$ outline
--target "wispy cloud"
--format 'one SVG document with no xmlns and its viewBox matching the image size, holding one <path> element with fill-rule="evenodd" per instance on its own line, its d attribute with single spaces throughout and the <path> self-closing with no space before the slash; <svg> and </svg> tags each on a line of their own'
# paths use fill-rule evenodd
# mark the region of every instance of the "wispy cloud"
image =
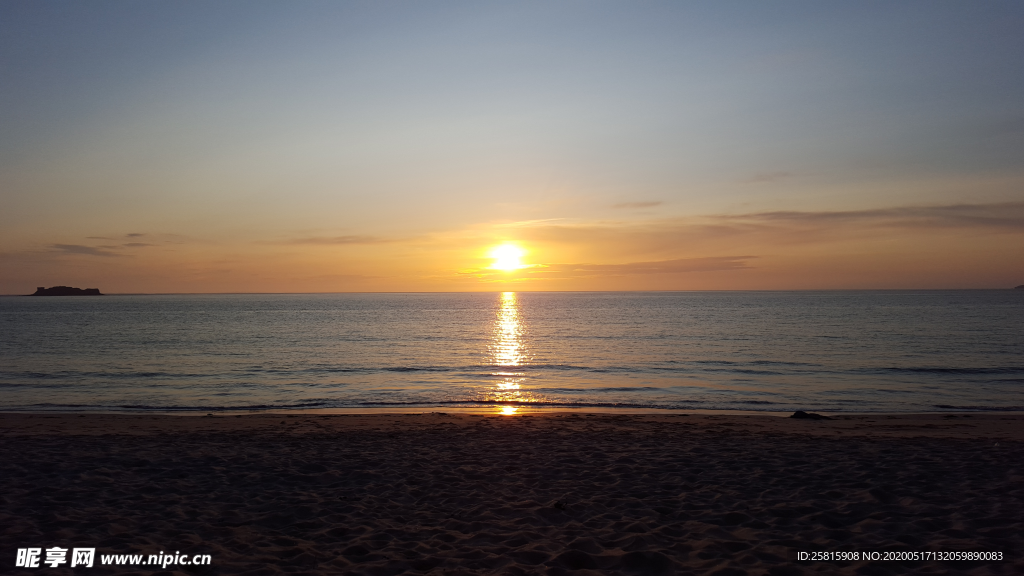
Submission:
<svg viewBox="0 0 1024 576">
<path fill-rule="evenodd" d="M 564 277 L 613 276 L 644 274 L 671 274 L 742 269 L 751 268 L 750 261 L 758 256 L 742 255 L 736 256 L 687 258 L 645 262 L 635 262 L 620 264 L 553 264 L 537 270 L 541 275 L 556 275 Z"/>
<path fill-rule="evenodd" d="M 612 208 L 619 209 L 637 209 L 646 208 L 663 205 L 664 201 L 643 201 L 639 202 L 632 202 L 620 203 L 612 205 Z"/>
<path fill-rule="evenodd" d="M 57 244 L 51 244 L 50 249 L 67 254 L 75 254 L 108 257 L 118 257 L 122 255 L 100 248 L 81 245 Z"/>
<path fill-rule="evenodd" d="M 322 237 L 312 237 L 296 239 L 285 242 L 289 244 L 330 245 L 371 244 L 378 244 L 395 242 L 395 239 L 382 238 L 374 236 L 358 235 L 342 235 L 344 236 Z"/>
<path fill-rule="evenodd" d="M 145 236 L 145 234 L 143 233 L 129 233 L 125 236 L 131 238 L 135 238 Z"/>
<path fill-rule="evenodd" d="M 154 246 L 153 244 L 147 243 L 136 242 L 132 242 L 130 243 L 126 243 L 122 245 L 123 247 L 130 248 L 132 248 Z"/>
<path fill-rule="evenodd" d="M 561 222 L 567 220 L 564 218 L 549 218 L 547 219 L 538 219 L 521 221 L 509 222 L 494 225 L 495 227 L 502 228 L 527 228 L 547 224 L 554 222 Z"/>
<path fill-rule="evenodd" d="M 965 204 L 938 206 L 897 207 L 863 210 L 833 211 L 774 211 L 682 217 L 648 220 L 641 222 L 608 222 L 541 224 L 524 229 L 528 240 L 566 244 L 605 245 L 623 243 L 622 234 L 631 237 L 633 243 L 646 238 L 650 243 L 682 247 L 717 239 L 775 232 L 792 239 L 805 238 L 812 241 L 826 235 L 877 233 L 881 230 L 910 232 L 925 229 L 968 229 L 984 232 L 1024 231 L 1024 202 L 988 204 Z"/>
<path fill-rule="evenodd" d="M 523 228 L 517 237 L 521 242 L 538 247 L 533 261 L 548 264 L 545 255 L 567 250 L 586 256 L 585 262 L 612 264 L 623 262 L 668 262 L 680 258 L 695 259 L 726 254 L 741 254 L 763 256 L 786 254 L 801 246 L 817 250 L 825 244 L 874 242 L 886 239 L 892 251 L 929 242 L 929 238 L 948 240 L 954 234 L 978 239 L 987 235 L 1024 234 L 1024 202 L 1013 203 L 904 207 L 862 210 L 832 211 L 772 211 L 650 219 L 644 221 L 553 223 Z M 647 268 L 636 266 L 637 273 Z"/>
<path fill-rule="evenodd" d="M 614 264 L 600 264 L 582 263 L 533 265 L 522 271 L 520 279 L 553 280 L 588 278 L 617 277 L 639 275 L 692 273 L 747 269 L 752 268 L 751 261 L 759 257 L 748 255 L 734 256 L 684 258 L 656 261 L 632 262 Z M 508 281 L 507 273 L 488 269 L 463 271 L 458 274 L 464 277 L 471 277 L 487 281 L 492 280 Z"/>
<path fill-rule="evenodd" d="M 1024 202 L 990 204 L 965 204 L 938 206 L 898 207 L 868 210 L 803 212 L 797 211 L 777 211 L 753 213 L 730 216 L 718 216 L 713 218 L 727 222 L 755 222 L 779 224 L 809 224 L 813 225 L 860 224 L 874 226 L 911 228 L 978 228 L 1001 229 L 1024 229 Z"/>
</svg>

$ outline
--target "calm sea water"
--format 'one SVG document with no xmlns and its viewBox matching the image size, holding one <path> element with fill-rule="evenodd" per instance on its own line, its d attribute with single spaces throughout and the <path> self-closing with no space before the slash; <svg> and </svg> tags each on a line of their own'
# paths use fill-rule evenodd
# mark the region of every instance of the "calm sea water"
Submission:
<svg viewBox="0 0 1024 576">
<path fill-rule="evenodd" d="M 1024 410 L 1024 291 L 569 293 L 250 295 L 196 295 L 0 298 L 0 410 L 216 410 L 220 409 L 480 407 L 522 406 L 790 411 L 797 409 L 831 411 Z"/>
</svg>

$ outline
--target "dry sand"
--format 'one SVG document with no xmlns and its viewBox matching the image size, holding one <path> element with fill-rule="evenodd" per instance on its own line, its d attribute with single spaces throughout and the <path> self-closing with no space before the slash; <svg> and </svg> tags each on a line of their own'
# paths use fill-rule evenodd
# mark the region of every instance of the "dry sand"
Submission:
<svg viewBox="0 0 1024 576">
<path fill-rule="evenodd" d="M 772 574 L 1024 574 L 1024 415 L 965 414 L 842 416 L 832 420 L 797 420 L 770 416 L 558 414 L 507 417 L 472 415 L 262 415 L 238 416 L 0 415 L 0 571 L 28 575 L 37 571 L 13 567 L 17 547 L 96 547 L 99 554 L 174 552 L 213 555 L 211 567 L 137 567 L 76 569 L 79 574 L 137 573 L 224 574 Z M 1003 561 L 798 562 L 798 551 L 850 551 L 959 551 L 1002 552 Z M 39 574 L 72 574 L 71 568 L 45 568 Z"/>
</svg>

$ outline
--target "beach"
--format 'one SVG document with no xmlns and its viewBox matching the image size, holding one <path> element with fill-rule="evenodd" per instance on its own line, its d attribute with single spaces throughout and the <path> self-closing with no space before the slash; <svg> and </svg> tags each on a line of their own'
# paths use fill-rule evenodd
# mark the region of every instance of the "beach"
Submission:
<svg viewBox="0 0 1024 576">
<path fill-rule="evenodd" d="M 7 0 L 0 13 L 0 576 L 596 576 L 1023 575 L 1024 569 L 1024 2 L 376 2 L 372 1 L 40 2 Z"/>
<path fill-rule="evenodd" d="M 73 414 L 4 414 L 0 419 L 0 493 L 4 572 L 32 573 L 13 565 L 18 548 L 96 548 L 93 568 L 41 567 L 48 574 L 660 574 L 1011 574 L 1024 572 L 1024 415 L 1001 413 L 833 415 L 831 420 L 793 419 L 775 415 L 542 413 L 508 416 L 447 413 L 395 414 L 266 414 L 192 416 Z M 210 555 L 210 564 L 104 565 L 100 556 L 177 554 L 188 559 Z M 1002 560 L 957 560 L 963 552 L 1000 553 Z M 843 553 L 845 559 L 821 559 L 821 553 Z M 800 552 L 819 553 L 819 559 L 801 559 Z"/>
</svg>

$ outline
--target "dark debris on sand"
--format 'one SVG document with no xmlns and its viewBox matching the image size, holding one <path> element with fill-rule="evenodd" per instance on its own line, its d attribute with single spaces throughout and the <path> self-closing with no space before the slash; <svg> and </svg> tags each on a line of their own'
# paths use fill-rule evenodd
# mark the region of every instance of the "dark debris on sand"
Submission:
<svg viewBox="0 0 1024 576">
<path fill-rule="evenodd" d="M 815 413 L 809 413 L 802 411 L 797 411 L 789 418 L 802 419 L 825 420 L 831 420 L 830 417 Z"/>
</svg>

